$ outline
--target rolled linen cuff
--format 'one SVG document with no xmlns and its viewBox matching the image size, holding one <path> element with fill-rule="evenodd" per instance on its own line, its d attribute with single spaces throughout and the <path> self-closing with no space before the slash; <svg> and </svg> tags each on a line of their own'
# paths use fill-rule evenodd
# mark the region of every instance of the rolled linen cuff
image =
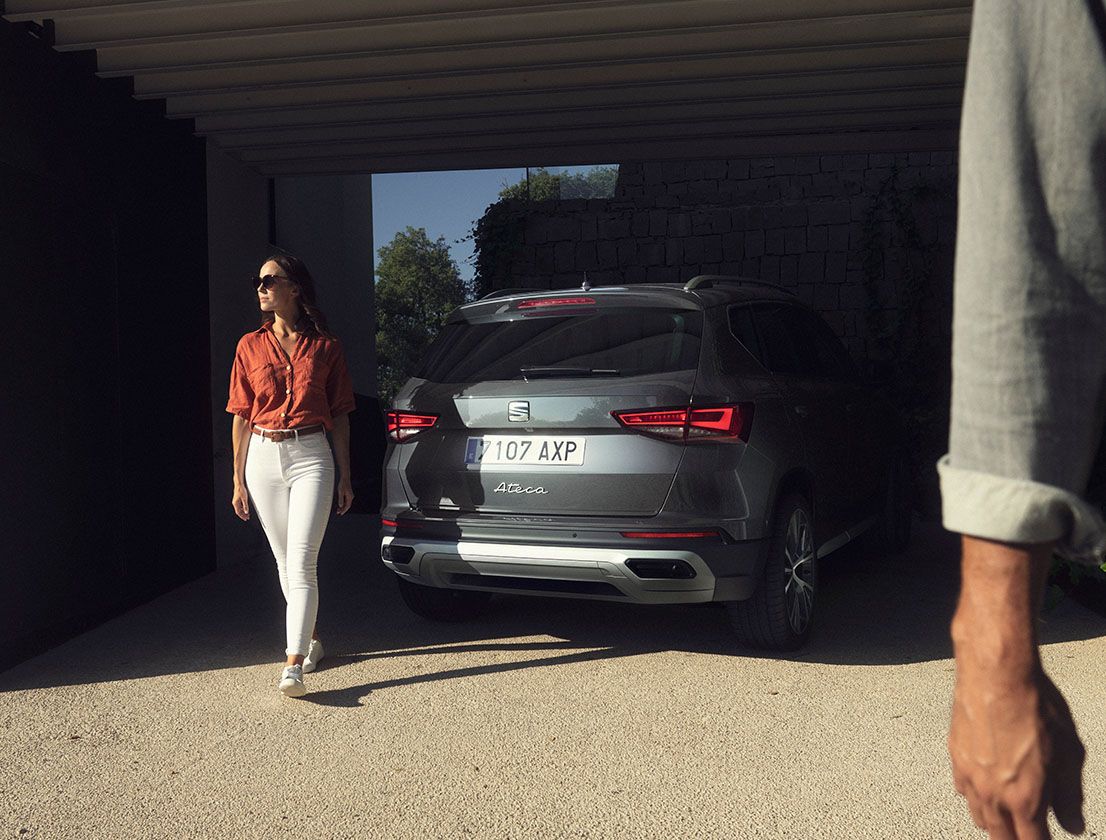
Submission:
<svg viewBox="0 0 1106 840">
<path fill-rule="evenodd" d="M 943 525 L 948 530 L 984 539 L 1014 543 L 1040 543 L 1058 541 L 1060 550 L 1072 559 L 1100 565 L 1106 555 L 1106 525 L 1101 511 L 1075 494 L 1052 485 L 953 467 L 947 454 L 937 462 L 941 488 Z"/>
</svg>

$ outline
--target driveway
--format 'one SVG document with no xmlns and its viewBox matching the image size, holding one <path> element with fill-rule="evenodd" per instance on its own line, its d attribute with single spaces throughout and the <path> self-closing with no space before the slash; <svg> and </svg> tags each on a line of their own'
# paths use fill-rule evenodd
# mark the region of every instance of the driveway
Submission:
<svg viewBox="0 0 1106 840">
<path fill-rule="evenodd" d="M 0 675 L 0 720 L 5 754 L 0 765 L 0 836 L 27 838 L 638 838 L 979 838 L 949 783 L 943 740 L 953 672 L 946 627 L 955 597 L 955 540 L 934 525 L 923 525 L 908 555 L 890 560 L 862 548 L 848 548 L 823 565 L 823 606 L 814 640 L 801 655 L 784 658 L 754 656 L 733 646 L 722 609 L 711 607 L 650 608 L 592 602 L 506 598 L 478 623 L 436 626 L 408 614 L 375 554 L 375 519 L 353 516 L 333 522 L 322 560 L 322 632 L 330 656 L 308 682 L 311 693 L 298 702 L 280 697 L 275 687 L 283 643 L 282 605 L 275 575 L 261 559 L 205 577 Z M 1089 836 L 1106 833 L 1106 645 L 1100 617 L 1065 599 L 1047 613 L 1043 629 L 1045 663 L 1070 700 L 1090 752 L 1087 768 Z"/>
</svg>

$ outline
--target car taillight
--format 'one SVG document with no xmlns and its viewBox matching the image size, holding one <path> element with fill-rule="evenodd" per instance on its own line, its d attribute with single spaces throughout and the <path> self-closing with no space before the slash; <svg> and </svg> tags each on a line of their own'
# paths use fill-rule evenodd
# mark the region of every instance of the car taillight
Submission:
<svg viewBox="0 0 1106 840">
<path fill-rule="evenodd" d="M 438 415 L 422 414 L 400 411 L 388 411 L 386 417 L 387 433 L 392 440 L 401 443 L 408 440 L 421 431 L 433 427 L 438 419 Z"/>
<path fill-rule="evenodd" d="M 624 427 L 648 435 L 668 440 L 688 442 L 702 442 L 749 441 L 754 406 L 752 402 L 728 405 L 703 407 L 669 408 L 649 410 L 613 411 L 612 416 Z"/>
<path fill-rule="evenodd" d="M 423 527 L 419 523 L 408 520 L 381 518 L 381 524 L 383 527 L 392 528 L 399 530 L 419 530 Z"/>
<path fill-rule="evenodd" d="M 676 440 L 682 440 L 686 438 L 687 415 L 688 409 L 676 409 L 674 410 L 646 411 L 613 411 L 612 414 L 623 426 L 645 434 Z"/>
</svg>

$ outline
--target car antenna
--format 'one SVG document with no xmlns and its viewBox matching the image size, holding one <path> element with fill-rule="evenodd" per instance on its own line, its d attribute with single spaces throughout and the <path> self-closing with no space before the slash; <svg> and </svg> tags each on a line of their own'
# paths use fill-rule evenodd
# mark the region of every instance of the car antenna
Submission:
<svg viewBox="0 0 1106 840">
<path fill-rule="evenodd" d="M 587 274 L 586 269 L 583 273 L 583 278 L 582 291 L 590 291 L 592 287 L 589 283 L 587 278 Z"/>
</svg>

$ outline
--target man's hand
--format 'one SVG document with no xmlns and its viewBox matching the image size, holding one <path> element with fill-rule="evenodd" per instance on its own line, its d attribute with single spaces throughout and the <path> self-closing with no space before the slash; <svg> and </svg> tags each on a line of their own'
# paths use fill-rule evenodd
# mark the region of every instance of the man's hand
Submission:
<svg viewBox="0 0 1106 840">
<path fill-rule="evenodd" d="M 1065 700 L 1047 675 L 1040 671 L 1034 680 L 1015 686 L 998 687 L 958 680 L 953 705 L 949 744 L 955 787 L 966 799 L 974 822 L 997 839 L 1035 840 L 1050 837 L 1045 819 L 1050 805 L 1064 829 L 1077 834 L 1083 832 L 1081 772 L 1085 754 Z"/>
<path fill-rule="evenodd" d="M 1084 830 L 1082 776 L 1084 751 L 1065 699 L 1042 669 L 1037 649 L 1036 622 L 1052 546 L 1016 546 L 964 537 L 962 591 L 952 627 L 957 673 L 948 745 L 956 788 L 966 799 L 975 824 L 988 831 L 992 840 L 1039 840 L 1050 837 L 1046 818 L 1050 807 L 1065 830 L 1079 834 Z"/>
</svg>

